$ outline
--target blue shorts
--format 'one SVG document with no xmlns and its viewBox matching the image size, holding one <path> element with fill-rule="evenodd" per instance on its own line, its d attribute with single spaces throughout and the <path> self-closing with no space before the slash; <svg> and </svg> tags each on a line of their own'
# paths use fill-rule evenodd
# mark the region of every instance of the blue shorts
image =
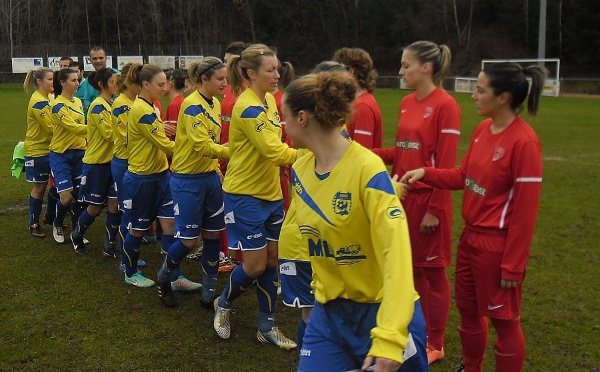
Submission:
<svg viewBox="0 0 600 372">
<path fill-rule="evenodd" d="M 278 241 L 281 228 L 284 219 L 283 200 L 275 201 L 267 201 L 247 195 L 240 195 L 224 193 L 225 215 L 224 219 L 226 225 L 229 248 L 235 250 L 254 250 L 261 249 L 266 247 L 267 240 Z"/>
<path fill-rule="evenodd" d="M 310 262 L 304 261 L 279 259 L 280 268 L 281 290 L 284 304 L 291 307 L 313 307 L 315 301 L 314 292 L 311 286 L 312 276 L 312 268 Z"/>
<path fill-rule="evenodd" d="M 88 164 L 84 163 L 82 169 L 82 175 L 78 199 L 81 202 L 88 202 L 97 205 L 103 205 L 107 198 L 116 198 L 116 191 L 114 188 L 114 184 L 111 173 L 111 163 L 97 164 Z"/>
<path fill-rule="evenodd" d="M 220 231 L 225 229 L 225 225 L 223 217 L 224 206 L 223 205 L 223 195 L 218 174 L 214 172 L 198 174 L 182 174 L 172 173 L 170 181 L 170 186 L 174 204 L 175 226 L 175 238 L 193 239 L 200 235 L 200 229 L 207 231 Z"/>
<path fill-rule="evenodd" d="M 122 202 L 124 198 L 123 197 L 123 190 L 124 188 L 123 183 L 123 179 L 124 175 L 128 168 L 128 159 L 121 159 L 113 157 L 111 161 L 111 173 L 117 195 L 117 199 L 119 200 L 119 209 L 124 210 Z"/>
<path fill-rule="evenodd" d="M 380 304 L 363 304 L 344 299 L 336 299 L 324 304 L 315 302 L 315 306 L 310 315 L 303 341 L 303 345 L 301 350 L 298 371 L 308 372 L 321 371 L 341 371 L 360 370 L 363 363 L 371 346 L 370 332 L 376 325 L 376 319 Z M 398 371 L 427 371 L 428 367 L 426 351 L 426 335 L 425 324 L 419 301 L 416 301 L 413 318 L 408 328 L 409 334 L 408 344 L 402 357 L 404 361 Z"/>
<path fill-rule="evenodd" d="M 170 172 L 165 171 L 158 174 L 146 175 L 138 175 L 127 171 L 124 176 L 123 180 L 124 188 L 124 198 L 123 203 L 125 210 L 125 219 L 129 221 L 128 228 L 144 231 L 150 228 L 156 218 L 174 218 L 173 203 L 169 186 Z"/>
<path fill-rule="evenodd" d="M 63 191 L 70 190 L 79 185 L 82 173 L 82 167 L 83 163 L 82 161 L 85 151 L 83 150 L 67 150 L 62 154 L 50 151 L 49 157 L 50 165 L 56 188 L 59 193 Z"/>
<path fill-rule="evenodd" d="M 37 157 L 32 157 L 24 156 L 25 163 L 26 179 L 28 182 L 39 183 L 47 183 L 49 179 L 50 172 L 50 168 L 49 155 L 45 155 Z"/>
</svg>

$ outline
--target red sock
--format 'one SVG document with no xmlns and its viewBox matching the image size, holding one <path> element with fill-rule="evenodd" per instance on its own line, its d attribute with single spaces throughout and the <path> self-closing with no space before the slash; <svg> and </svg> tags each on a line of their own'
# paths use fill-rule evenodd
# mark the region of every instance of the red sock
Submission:
<svg viewBox="0 0 600 372">
<path fill-rule="evenodd" d="M 479 372 L 483 371 L 483 364 L 488 338 L 488 326 L 487 319 L 478 315 L 477 305 L 476 301 L 457 298 L 457 304 L 461 317 L 461 322 L 459 329 L 463 351 L 463 359 L 465 372 Z"/>
<path fill-rule="evenodd" d="M 424 318 L 428 328 L 429 322 L 429 287 L 427 279 L 425 273 L 424 268 L 420 267 L 413 266 L 413 273 L 415 289 L 419 293 L 421 306 Z"/>
<path fill-rule="evenodd" d="M 508 320 L 492 319 L 492 323 L 496 331 L 498 338 L 495 343 L 496 369 L 497 372 L 516 372 L 521 371 L 525 357 L 526 351 L 525 342 L 520 323 L 520 317 Z"/>
<path fill-rule="evenodd" d="M 146 229 L 145 235 L 151 236 L 156 234 L 155 233 L 154 225 L 153 223 L 147 231 Z"/>
<path fill-rule="evenodd" d="M 427 279 L 429 289 L 428 298 L 428 317 L 426 318 L 427 330 L 427 343 L 437 350 L 441 350 L 444 345 L 444 335 L 450 308 L 450 287 L 445 267 L 434 268 L 424 268 L 424 272 Z"/>
<path fill-rule="evenodd" d="M 227 235 L 226 230 L 222 230 L 220 233 L 220 242 L 219 244 L 220 252 L 223 252 L 228 258 L 229 254 L 229 250 L 228 246 Z"/>
</svg>

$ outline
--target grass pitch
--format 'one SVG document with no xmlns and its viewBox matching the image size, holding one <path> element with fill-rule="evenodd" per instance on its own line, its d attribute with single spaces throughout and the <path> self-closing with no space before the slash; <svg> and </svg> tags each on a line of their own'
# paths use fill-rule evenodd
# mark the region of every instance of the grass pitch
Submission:
<svg viewBox="0 0 600 372">
<path fill-rule="evenodd" d="M 11 179 L 9 172 L 14 144 L 24 138 L 28 97 L 18 85 L 0 85 L 0 126 L 2 135 L 0 142 L 0 220 L 0 262 L 2 275 L 0 290 L 0 370 L 95 370 L 110 371 L 159 370 L 236 371 L 292 371 L 296 369 L 297 351 L 287 352 L 256 342 L 256 297 L 252 289 L 236 302 L 232 338 L 226 341 L 219 339 L 212 329 L 212 312 L 200 309 L 197 295 L 178 294 L 179 308 L 167 309 L 159 302 L 155 289 L 140 289 L 125 285 L 117 261 L 103 258 L 101 251 L 103 217 L 96 222 L 87 235 L 91 240 L 89 257 L 76 257 L 70 244 L 56 245 L 50 236 L 43 240 L 30 238 L 27 227 L 27 202 L 30 189 L 23 176 L 20 180 Z M 539 117 L 534 119 L 526 118 L 540 136 L 544 153 L 544 180 L 537 228 L 525 282 L 522 320 L 528 350 L 524 371 L 600 371 L 600 301 L 597 294 L 599 288 L 600 198 L 597 184 L 600 179 L 600 136 L 597 129 L 599 101 L 594 99 L 543 97 Z M 446 337 L 446 359 L 431 366 L 431 371 L 454 371 L 460 363 L 461 349 L 457 329 L 459 318 L 453 302 Z M 386 146 L 392 146 L 395 141 L 398 103 L 407 91 L 381 90 L 376 93 L 384 117 Z M 454 94 L 461 106 L 463 115 L 459 157 L 465 152 L 473 129 L 483 119 L 477 116 L 468 94 Z M 299 312 L 279 304 L 277 322 L 287 336 L 294 338 Z M 148 261 L 147 275 L 153 277 L 162 260 L 158 244 L 142 246 L 142 257 Z M 461 192 L 454 192 L 454 219 L 455 246 L 463 224 L 460 214 Z M 186 260 L 183 264 L 183 272 L 192 279 L 200 280 L 199 262 Z M 486 370 L 494 370 L 492 348 L 486 355 Z M 228 276 L 222 274 L 219 289 Z M 490 346 L 495 338 L 492 330 Z"/>
</svg>

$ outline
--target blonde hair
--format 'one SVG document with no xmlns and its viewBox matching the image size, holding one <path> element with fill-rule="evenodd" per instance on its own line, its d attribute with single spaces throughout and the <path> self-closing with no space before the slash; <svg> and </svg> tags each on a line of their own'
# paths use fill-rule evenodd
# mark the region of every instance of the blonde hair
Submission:
<svg viewBox="0 0 600 372">
<path fill-rule="evenodd" d="M 205 77 L 210 78 L 217 70 L 225 67 L 224 63 L 220 59 L 216 57 L 209 56 L 204 58 L 201 60 L 192 62 L 188 70 L 190 80 L 194 85 L 198 86 L 202 86 L 202 76 L 207 76 Z"/>
<path fill-rule="evenodd" d="M 46 67 L 40 67 L 36 69 L 29 70 L 25 78 L 23 85 L 25 92 L 29 93 L 34 86 L 37 90 L 38 82 L 43 79 L 47 73 L 53 73 L 53 71 Z"/>
<path fill-rule="evenodd" d="M 135 83 L 141 87 L 143 82 L 151 82 L 152 78 L 156 75 L 163 72 L 162 68 L 156 65 L 148 64 L 143 65 L 138 63 L 133 63 L 130 68 L 128 72 L 126 77 L 126 81 Z"/>
<path fill-rule="evenodd" d="M 448 46 L 444 45 L 438 45 L 430 41 L 416 41 L 403 49 L 412 51 L 421 64 L 428 63 L 432 63 L 433 69 L 433 74 L 432 78 L 435 85 L 441 87 L 451 64 L 451 52 Z"/>
<path fill-rule="evenodd" d="M 228 81 L 232 87 L 232 91 L 237 97 L 241 92 L 245 80 L 250 80 L 247 71 L 249 70 L 258 71 L 262 63 L 262 57 L 267 56 L 276 56 L 276 53 L 269 47 L 263 44 L 252 44 L 243 51 L 240 56 L 236 55 L 232 56 L 227 65 L 227 77 Z"/>
</svg>

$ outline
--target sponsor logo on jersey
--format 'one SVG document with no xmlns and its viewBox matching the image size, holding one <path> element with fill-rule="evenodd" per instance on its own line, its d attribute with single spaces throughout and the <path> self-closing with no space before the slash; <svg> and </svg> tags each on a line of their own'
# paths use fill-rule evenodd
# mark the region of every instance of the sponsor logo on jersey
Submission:
<svg viewBox="0 0 600 372">
<path fill-rule="evenodd" d="M 387 210 L 387 214 L 388 218 L 393 219 L 399 218 L 404 219 L 405 219 L 405 217 L 401 207 L 397 206 L 392 206 L 394 207 L 388 207 Z"/>
<path fill-rule="evenodd" d="M 350 192 L 337 192 L 334 196 L 332 203 L 334 212 L 339 215 L 343 216 L 347 215 L 351 212 L 352 204 L 352 196 Z"/>
<path fill-rule="evenodd" d="M 430 117 L 433 113 L 433 108 L 428 106 L 424 110 L 423 118 L 426 119 Z"/>
<path fill-rule="evenodd" d="M 497 146 L 494 151 L 493 157 L 492 161 L 496 161 L 502 158 L 505 154 L 505 150 L 503 147 Z"/>
<path fill-rule="evenodd" d="M 280 272 L 282 275 L 295 276 L 297 275 L 296 265 L 295 262 L 285 262 L 280 265 Z"/>
<path fill-rule="evenodd" d="M 335 259 L 337 264 L 341 266 L 350 265 L 354 264 L 366 259 L 366 255 L 360 255 L 361 249 L 360 245 L 356 244 L 344 247 L 340 248 L 336 251 L 336 257 Z"/>
<path fill-rule="evenodd" d="M 486 189 L 477 184 L 475 179 L 471 177 L 472 178 L 466 178 L 465 181 L 465 185 L 469 191 L 479 195 L 484 196 L 486 195 Z"/>
<path fill-rule="evenodd" d="M 263 130 L 266 126 L 266 122 L 261 122 L 257 124 L 255 128 L 257 132 L 259 132 Z"/>
<path fill-rule="evenodd" d="M 230 122 L 231 121 L 231 117 L 226 115 L 221 115 L 221 120 L 226 122 Z"/>
<path fill-rule="evenodd" d="M 409 141 L 411 140 L 407 138 L 403 139 L 405 140 L 397 141 L 396 146 L 401 149 L 403 149 L 406 151 L 412 150 L 416 150 L 420 149 L 421 145 L 419 142 Z"/>
</svg>

